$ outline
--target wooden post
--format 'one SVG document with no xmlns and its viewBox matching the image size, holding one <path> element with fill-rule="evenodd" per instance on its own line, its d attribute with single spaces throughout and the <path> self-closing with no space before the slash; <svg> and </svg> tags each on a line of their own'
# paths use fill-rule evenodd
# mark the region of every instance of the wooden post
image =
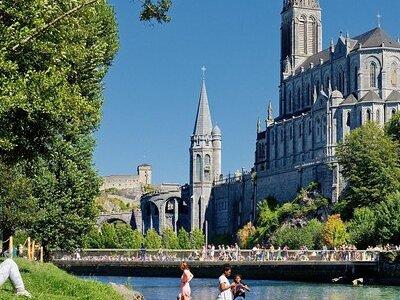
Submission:
<svg viewBox="0 0 400 300">
<path fill-rule="evenodd" d="M 28 260 L 31 260 L 31 255 L 30 257 L 31 253 L 31 240 L 29 236 L 27 239 L 27 256 Z"/>
<path fill-rule="evenodd" d="M 43 248 L 41 245 L 40 250 L 40 262 L 43 263 Z"/>
<path fill-rule="evenodd" d="M 14 237 L 10 236 L 9 241 L 9 250 L 8 248 L 9 253 L 9 257 L 12 258 L 13 258 L 13 238 Z"/>
<path fill-rule="evenodd" d="M 35 240 L 33 240 L 31 247 L 31 260 L 34 260 L 35 258 Z"/>
</svg>

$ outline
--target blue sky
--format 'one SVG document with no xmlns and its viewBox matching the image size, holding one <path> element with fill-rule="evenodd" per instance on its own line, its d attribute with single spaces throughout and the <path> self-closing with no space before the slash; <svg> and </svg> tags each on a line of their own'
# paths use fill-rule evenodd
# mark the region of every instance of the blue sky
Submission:
<svg viewBox="0 0 400 300">
<path fill-rule="evenodd" d="M 184 183 L 188 181 L 189 158 L 188 153 L 190 137 L 193 129 L 200 88 L 201 66 L 207 65 L 207 89 L 214 123 L 221 127 L 223 134 L 223 151 L 222 155 L 223 173 L 227 174 L 241 168 L 250 169 L 253 162 L 257 117 L 265 119 L 268 100 L 273 101 L 274 111 L 278 111 L 279 59 L 281 0 L 173 0 L 172 21 L 164 25 L 143 23 L 138 20 L 140 2 L 129 0 L 109 0 L 115 8 L 120 34 L 120 50 L 105 81 L 105 100 L 102 125 L 96 134 L 97 144 L 95 155 L 95 164 L 101 175 L 122 174 L 134 174 L 138 164 L 145 162 L 153 165 L 153 181 Z M 394 38 L 400 37 L 400 0 L 321 0 L 323 11 L 323 24 L 324 48 L 328 45 L 331 37 L 337 38 L 341 30 L 354 36 L 376 27 L 378 11 L 382 16 L 382 28 Z"/>
</svg>

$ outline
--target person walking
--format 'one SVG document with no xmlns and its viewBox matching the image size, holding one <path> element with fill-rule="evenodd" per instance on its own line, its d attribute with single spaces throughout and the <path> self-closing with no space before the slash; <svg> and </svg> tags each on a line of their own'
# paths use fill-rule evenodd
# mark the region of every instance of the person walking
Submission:
<svg viewBox="0 0 400 300">
<path fill-rule="evenodd" d="M 231 265 L 227 264 L 223 266 L 223 273 L 219 278 L 219 293 L 217 299 L 218 300 L 233 300 L 232 287 L 235 285 L 231 285 L 228 279 L 229 278 L 232 272 L 232 270 Z"/>
<path fill-rule="evenodd" d="M 12 259 L 9 258 L 0 264 L 0 288 L 9 278 L 16 291 L 16 296 L 23 296 L 29 298 L 31 298 L 31 294 L 26 290 L 20 273 L 19 269 L 17 265 Z"/>
<path fill-rule="evenodd" d="M 181 277 L 180 288 L 180 292 L 177 298 L 179 300 L 190 300 L 191 298 L 191 290 L 189 282 L 193 279 L 194 275 L 190 272 L 188 263 L 183 261 L 180 265 L 180 269 L 184 272 L 183 273 Z"/>
</svg>

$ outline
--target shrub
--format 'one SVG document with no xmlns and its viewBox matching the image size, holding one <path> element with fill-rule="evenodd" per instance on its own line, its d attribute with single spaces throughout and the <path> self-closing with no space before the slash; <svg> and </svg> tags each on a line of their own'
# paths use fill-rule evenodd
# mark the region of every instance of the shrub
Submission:
<svg viewBox="0 0 400 300">
<path fill-rule="evenodd" d="M 162 233 L 162 243 L 164 248 L 167 249 L 178 249 L 179 247 L 179 241 L 177 235 L 172 228 L 168 227 L 169 228 L 165 228 Z"/>
<path fill-rule="evenodd" d="M 249 248 L 250 248 L 250 241 L 251 237 L 255 234 L 256 230 L 256 229 L 252 224 L 250 221 L 249 223 L 245 225 L 245 226 L 238 230 L 237 235 L 237 240 L 240 247 L 244 249 Z"/>
<path fill-rule="evenodd" d="M 292 227 L 285 225 L 276 230 L 276 231 L 271 238 L 271 242 L 273 245 L 282 247 L 287 246 L 291 249 L 300 249 L 301 246 L 306 246 L 309 248 L 313 248 L 313 238 L 310 232 L 304 228 L 300 228 Z"/>
<path fill-rule="evenodd" d="M 205 244 L 205 237 L 201 229 L 194 229 L 190 236 L 190 240 L 192 248 L 197 249 L 201 249 Z"/>
<path fill-rule="evenodd" d="M 149 229 L 147 232 L 144 240 L 145 246 L 148 249 L 158 249 L 162 248 L 162 239 L 160 235 L 153 229 Z"/>
<path fill-rule="evenodd" d="M 315 249 L 322 249 L 324 242 L 323 238 L 323 234 L 324 224 L 319 221 L 316 219 L 312 219 L 307 225 L 304 229 L 306 235 L 310 235 L 312 239 L 312 248 Z"/>
<path fill-rule="evenodd" d="M 192 247 L 190 239 L 190 235 L 189 234 L 184 228 L 180 228 L 178 232 L 179 248 L 182 249 L 191 249 Z"/>
</svg>

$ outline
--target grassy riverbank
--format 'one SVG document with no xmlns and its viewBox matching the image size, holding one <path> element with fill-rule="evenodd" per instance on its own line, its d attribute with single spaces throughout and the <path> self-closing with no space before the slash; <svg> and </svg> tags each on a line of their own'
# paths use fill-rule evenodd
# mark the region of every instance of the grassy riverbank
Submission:
<svg viewBox="0 0 400 300">
<path fill-rule="evenodd" d="M 34 263 L 21 259 L 16 260 L 19 267 L 25 284 L 27 289 L 33 295 L 32 299 L 49 300 L 93 300 L 121 300 L 123 299 L 111 286 L 93 281 L 83 280 L 71 275 L 51 264 L 44 264 Z M 9 280 L 7 283 L 0 288 L 0 300 L 16 299 L 13 288 Z"/>
</svg>

